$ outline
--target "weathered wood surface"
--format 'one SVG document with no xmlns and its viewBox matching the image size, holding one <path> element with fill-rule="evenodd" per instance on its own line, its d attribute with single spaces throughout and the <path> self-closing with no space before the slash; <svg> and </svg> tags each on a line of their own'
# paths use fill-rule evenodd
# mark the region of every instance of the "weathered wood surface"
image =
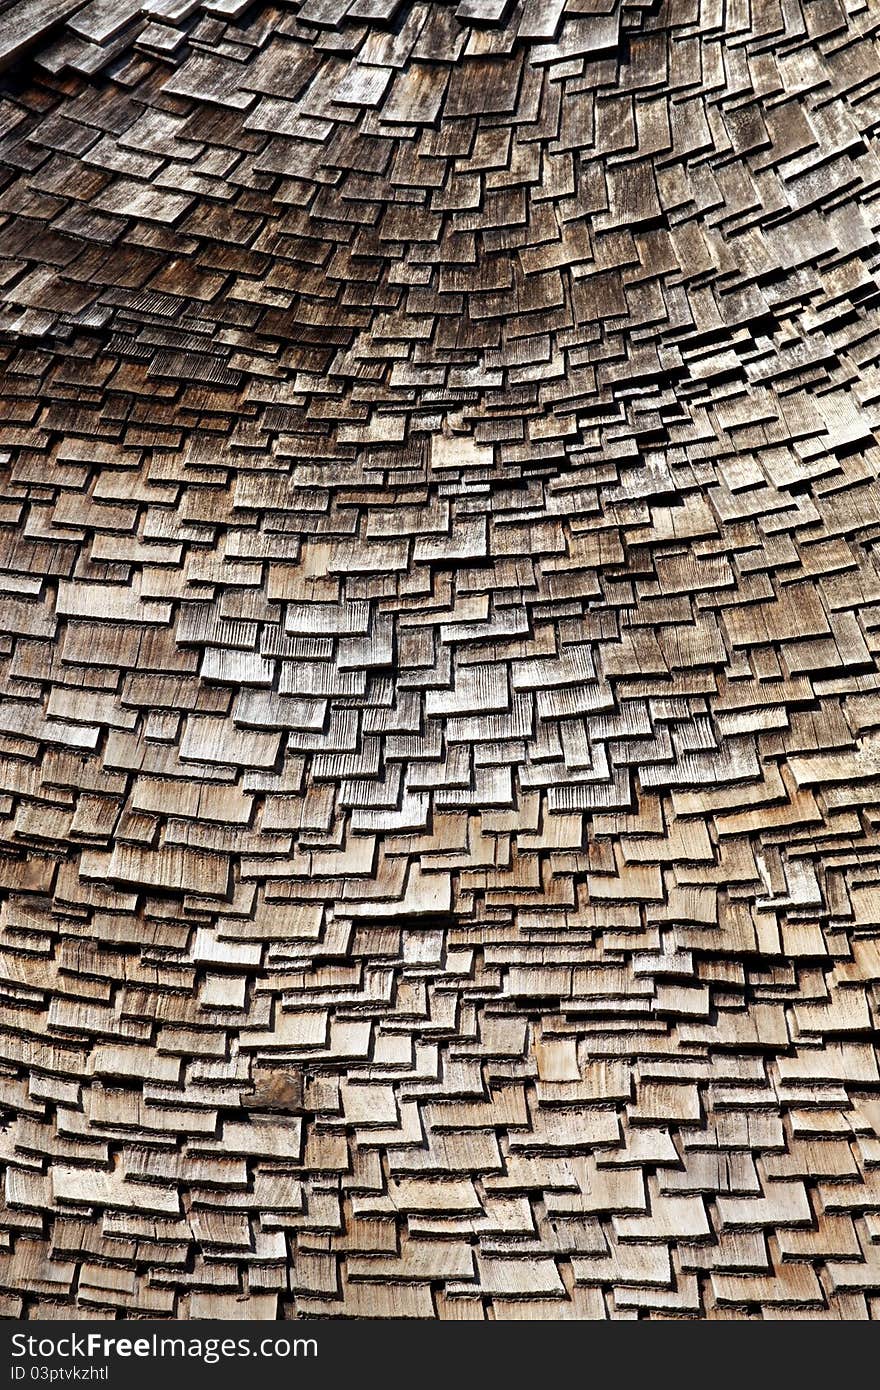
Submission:
<svg viewBox="0 0 880 1390">
<path fill-rule="evenodd" d="M 863 1318 L 880 1314 L 880 837 L 878 225 L 878 8 L 855 0 L 695 3 L 306 0 L 306 4 L 18 0 L 0 16 L 0 61 L 15 64 L 0 94 L 0 1017 L 1 1311 L 6 1315 L 235 1316 Z"/>
</svg>

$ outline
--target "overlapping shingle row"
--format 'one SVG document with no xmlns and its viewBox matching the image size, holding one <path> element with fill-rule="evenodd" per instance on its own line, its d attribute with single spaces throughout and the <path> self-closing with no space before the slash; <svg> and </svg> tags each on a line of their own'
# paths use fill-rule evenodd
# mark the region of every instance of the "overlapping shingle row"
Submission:
<svg viewBox="0 0 880 1390">
<path fill-rule="evenodd" d="M 580 0 L 262 4 L 160 0 L 16 0 L 0 14 L 0 282 L 3 300 L 0 537 L 0 1099 L 6 1199 L 0 1226 L 0 1291 L 6 1316 L 869 1317 L 880 1310 L 880 679 L 878 280 L 880 16 L 869 3 Z"/>
</svg>

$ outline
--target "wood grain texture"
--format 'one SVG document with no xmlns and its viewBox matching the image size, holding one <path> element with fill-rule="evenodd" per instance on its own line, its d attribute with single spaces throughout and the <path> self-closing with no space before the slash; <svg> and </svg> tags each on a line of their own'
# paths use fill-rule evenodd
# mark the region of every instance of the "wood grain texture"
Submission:
<svg viewBox="0 0 880 1390">
<path fill-rule="evenodd" d="M 878 10 L 855 0 L 770 5 L 582 0 L 306 0 L 306 4 L 18 0 L 0 19 L 0 188 L 0 1160 L 0 1314 L 36 1317 L 868 1318 L 880 1315 L 880 652 L 878 297 Z"/>
</svg>

